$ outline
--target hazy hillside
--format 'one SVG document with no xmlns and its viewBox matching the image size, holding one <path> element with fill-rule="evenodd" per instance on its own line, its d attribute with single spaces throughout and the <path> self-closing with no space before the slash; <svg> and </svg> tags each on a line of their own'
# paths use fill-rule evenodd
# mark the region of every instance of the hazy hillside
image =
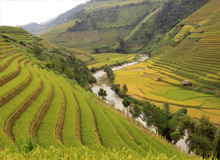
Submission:
<svg viewBox="0 0 220 160">
<path fill-rule="evenodd" d="M 40 24 L 36 25 L 36 23 L 32 23 L 25 25 L 20 26 L 18 27 L 22 28 L 35 35 L 40 35 L 59 25 L 69 21 L 70 20 L 71 20 L 74 15 L 82 9 L 86 7 L 86 4 L 81 4 L 68 11 L 62 14 L 55 18 L 48 20 L 50 21 L 42 24 Z"/>
<path fill-rule="evenodd" d="M 29 33 L 33 33 L 37 30 L 36 29 L 41 25 L 37 23 L 30 23 L 26 25 L 18 26 L 18 27 L 23 29 L 29 32 Z"/>
<path fill-rule="evenodd" d="M 119 37 L 123 37 L 127 36 L 132 29 L 141 21 L 147 16 L 158 8 L 163 4 L 163 1 L 145 1 L 141 0 L 137 1 L 131 0 L 121 1 L 115 0 L 117 1 L 106 1 L 90 2 L 86 8 L 75 15 L 72 20 L 58 26 L 54 28 L 41 36 L 52 43 L 62 46 L 83 50 L 91 53 L 93 52 L 93 48 L 107 46 L 115 44 L 118 40 Z"/>
</svg>

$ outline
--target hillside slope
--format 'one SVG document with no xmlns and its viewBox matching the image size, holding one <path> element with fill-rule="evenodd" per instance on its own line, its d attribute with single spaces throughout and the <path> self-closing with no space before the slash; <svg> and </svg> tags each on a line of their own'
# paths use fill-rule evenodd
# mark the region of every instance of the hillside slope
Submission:
<svg viewBox="0 0 220 160">
<path fill-rule="evenodd" d="M 103 150 L 102 147 L 111 150 L 121 151 L 124 147 L 125 150 L 130 150 L 139 157 L 144 157 L 150 153 L 156 156 L 163 153 L 168 157 L 189 158 L 188 156 L 182 153 L 164 140 L 149 132 L 131 123 L 118 112 L 113 111 L 110 107 L 103 106 L 97 98 L 92 94 L 84 90 L 74 81 L 61 76 L 56 75 L 53 71 L 42 67 L 41 62 L 32 57 L 31 54 L 23 52 L 16 41 L 12 42 L 3 36 L 0 40 L 0 119 L 0 147 L 15 149 L 16 145 L 20 145 L 30 137 L 36 138 L 38 145 L 49 149 L 51 145 L 59 148 L 64 146 L 71 147 L 79 147 L 86 146 L 96 151 Z M 12 37 L 13 29 L 16 34 L 16 28 L 9 27 Z M 2 30 L 7 30 L 4 26 Z M 29 41 L 33 38 L 39 38 L 33 36 Z"/>
<path fill-rule="evenodd" d="M 158 48 L 159 55 L 153 57 L 146 62 L 124 69 L 125 70 L 115 72 L 116 78 L 115 83 L 127 84 L 129 94 L 139 99 L 147 99 L 161 106 L 163 102 L 171 103 L 173 112 L 179 109 L 179 107 L 187 107 L 189 115 L 195 118 L 200 118 L 202 114 L 210 115 L 210 120 L 220 125 L 220 85 L 219 81 L 220 79 L 219 75 L 220 71 L 220 34 L 219 30 L 220 26 L 220 0 L 211 0 L 210 2 L 190 16 L 185 19 L 174 27 L 171 31 L 167 33 L 163 40 L 160 41 L 162 47 Z M 192 86 L 183 86 L 183 80 L 192 81 Z M 161 80 L 157 81 L 160 76 Z"/>
<path fill-rule="evenodd" d="M 91 53 L 93 52 L 93 48 L 106 46 L 113 45 L 117 42 L 119 37 L 123 37 L 127 36 L 132 29 L 135 28 L 138 23 L 162 5 L 164 1 L 148 1 L 140 0 L 136 1 L 132 0 L 128 0 L 122 1 L 117 0 L 115 1 L 98 1 L 94 2 L 92 0 L 87 7 L 83 10 L 79 12 L 74 16 L 72 20 L 58 26 L 54 28 L 46 33 L 42 35 L 42 37 L 52 43 L 65 47 L 74 48 L 86 51 Z"/>
<path fill-rule="evenodd" d="M 26 31 L 22 29 L 13 27 L 6 27 L 2 26 L 1 28 L 0 26 L 0 36 L 6 39 L 6 41 L 12 42 L 15 45 L 20 48 L 20 50 L 24 52 L 28 52 L 31 56 L 36 58 L 42 61 L 42 65 L 47 68 L 66 75 L 67 77 L 71 79 L 75 79 L 81 86 L 85 88 L 89 88 L 89 83 L 94 83 L 95 79 L 90 71 L 87 67 L 85 63 L 75 57 L 74 54 L 78 52 L 73 49 L 73 51 L 71 50 L 65 50 L 54 45 L 44 40 L 43 39 L 32 35 Z"/>
</svg>

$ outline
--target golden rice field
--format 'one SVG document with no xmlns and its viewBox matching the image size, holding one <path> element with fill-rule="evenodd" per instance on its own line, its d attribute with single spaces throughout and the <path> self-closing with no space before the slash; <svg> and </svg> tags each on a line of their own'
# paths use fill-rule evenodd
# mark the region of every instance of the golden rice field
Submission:
<svg viewBox="0 0 220 160">
<path fill-rule="evenodd" d="M 207 4 L 196 12 L 183 21 L 184 26 L 180 30 L 173 38 L 173 41 L 182 41 L 174 47 L 173 46 L 165 45 L 161 48 L 166 54 L 162 54 L 147 61 L 115 72 L 115 76 L 116 78 L 115 83 L 124 84 L 126 83 L 128 87 L 128 94 L 143 100 L 148 100 L 161 106 L 163 102 L 167 102 L 171 104 L 171 108 L 174 112 L 181 107 L 188 107 L 188 114 L 195 118 L 199 118 L 203 114 L 210 116 L 211 121 L 220 124 L 220 99 L 219 95 L 220 79 L 220 10 L 220 0 L 212 0 Z M 199 92 L 191 90 L 196 87 L 211 88 L 215 91 L 216 95 L 212 94 L 207 94 L 203 92 Z M 182 80 L 190 80 L 195 87 L 191 87 L 192 89 L 187 89 L 187 87 L 182 87 Z M 184 38 L 184 34 L 190 31 L 190 35 Z M 158 77 L 161 77 L 161 81 L 158 81 Z"/>
</svg>

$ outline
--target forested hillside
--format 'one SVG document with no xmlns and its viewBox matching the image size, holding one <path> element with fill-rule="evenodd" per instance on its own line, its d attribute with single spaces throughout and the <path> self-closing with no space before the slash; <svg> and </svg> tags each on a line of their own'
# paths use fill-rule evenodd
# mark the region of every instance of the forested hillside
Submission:
<svg viewBox="0 0 220 160">
<path fill-rule="evenodd" d="M 210 0 L 170 0 L 162 7 L 161 11 L 156 14 L 149 19 L 149 20 L 142 24 L 141 28 L 128 40 L 127 40 L 130 45 L 133 46 L 137 46 L 136 51 L 134 47 L 133 51 L 136 52 L 140 52 L 145 53 L 154 54 L 158 53 L 158 49 L 160 48 L 160 44 L 166 32 L 167 33 L 168 32 L 185 18 L 192 14 L 209 1 Z"/>
<path fill-rule="evenodd" d="M 129 0 L 123 1 L 99 1 L 97 2 L 91 1 L 86 8 L 82 10 L 73 16 L 72 20 L 68 22 L 58 26 L 54 28 L 41 36 L 50 42 L 51 42 L 60 46 L 64 46 L 66 47 L 80 49 L 88 52 L 93 53 L 94 48 L 104 46 L 108 47 L 113 45 L 119 41 L 120 37 L 124 37 L 128 35 L 130 31 L 138 25 L 138 23 L 151 13 L 161 6 L 164 3 L 161 1 L 142 1 L 144 0 L 137 1 Z"/>
</svg>

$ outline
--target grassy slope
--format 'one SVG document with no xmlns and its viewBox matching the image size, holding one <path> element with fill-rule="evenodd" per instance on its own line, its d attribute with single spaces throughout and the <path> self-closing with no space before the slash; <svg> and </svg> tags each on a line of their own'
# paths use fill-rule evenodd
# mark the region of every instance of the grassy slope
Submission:
<svg viewBox="0 0 220 160">
<path fill-rule="evenodd" d="M 148 99 L 162 107 L 162 102 L 169 102 L 173 111 L 176 111 L 180 106 L 193 107 L 193 108 L 188 108 L 188 114 L 194 118 L 198 118 L 203 114 L 209 115 L 212 122 L 220 123 L 220 103 L 219 93 L 219 75 L 220 71 L 219 64 L 219 39 L 220 35 L 219 28 L 219 8 L 220 4 L 218 0 L 213 0 L 183 21 L 184 26 L 178 32 L 174 34 L 175 28 L 168 33 L 164 40 L 164 45 L 161 49 L 161 54 L 153 58 L 146 62 L 115 72 L 116 78 L 115 83 L 119 83 L 122 84 L 127 83 L 129 94 L 139 99 Z M 182 88 L 182 81 L 186 79 L 194 82 L 190 92 L 187 88 Z M 167 42 L 169 41 L 167 40 L 180 43 L 173 47 Z M 191 31 L 191 35 L 185 37 L 184 34 Z M 162 81 L 157 80 L 158 77 L 162 77 Z M 198 33 L 203 29 L 205 33 Z M 205 94 L 209 92 L 213 92 L 213 94 Z M 194 108 L 200 106 L 200 110 Z M 202 90 L 206 93 L 197 92 Z M 197 23 L 201 26 L 197 28 Z M 214 88 L 211 90 L 207 88 Z"/>
<path fill-rule="evenodd" d="M 133 0 L 127 0 L 120 2 L 116 1 L 112 2 L 104 1 L 106 2 L 97 2 L 93 4 L 86 8 L 86 13 L 94 12 L 101 9 L 105 9 L 115 7 L 119 5 L 120 7 L 117 18 L 117 20 L 113 22 L 109 22 L 106 16 L 106 20 L 98 22 L 99 30 L 98 28 L 98 33 L 95 37 L 99 38 L 95 41 L 86 41 L 85 36 L 86 32 L 66 32 L 67 27 L 74 26 L 75 20 L 70 21 L 54 28 L 48 32 L 41 36 L 50 42 L 51 42 L 63 47 L 67 47 L 74 48 L 86 51 L 91 53 L 94 47 L 100 47 L 104 45 L 113 45 L 116 41 L 118 36 L 126 36 L 130 29 L 125 27 L 126 26 L 136 22 L 137 20 L 145 15 L 147 11 L 150 13 L 154 11 L 152 10 L 160 5 L 160 2 L 153 2 L 149 5 L 150 4 L 131 6 L 124 6 L 131 4 L 137 4 L 143 2 L 142 0 L 135 1 Z M 121 26 L 123 28 L 117 28 Z"/>
<path fill-rule="evenodd" d="M 153 137 L 149 136 L 139 129 L 135 127 L 120 115 L 94 101 L 91 94 L 85 91 L 76 83 L 71 81 L 72 87 L 64 78 L 42 68 L 40 68 L 30 59 L 30 63 L 20 62 L 21 70 L 20 74 L 7 81 L 0 89 L 12 81 L 15 88 L 0 96 L 1 98 L 8 94 L 8 101 L 3 105 L 0 104 L 0 148 L 9 148 L 12 150 L 16 150 L 15 142 L 21 144 L 21 140 L 27 140 L 30 135 L 36 135 L 39 147 L 31 153 L 22 155 L 6 150 L 0 152 L 0 156 L 9 157 L 14 156 L 17 158 L 24 156 L 23 158 L 29 158 L 33 159 L 33 156 L 48 156 L 53 157 L 55 153 L 57 155 L 67 153 L 64 155 L 71 157 L 77 156 L 78 158 L 83 157 L 84 151 L 88 152 L 88 159 L 95 157 L 105 160 L 106 156 L 112 155 L 119 159 L 124 159 L 131 156 L 135 159 L 143 158 L 146 156 L 159 156 L 162 152 L 164 156 L 171 157 L 175 156 L 165 150 L 157 149 L 157 146 L 161 143 L 180 158 L 184 158 L 186 155 L 177 150 L 165 141 L 158 139 L 156 142 Z M 22 78 L 18 76 L 28 72 L 30 73 L 30 82 L 25 85 L 18 91 L 16 80 Z M 114 113 L 118 120 L 115 120 L 126 128 L 119 130 L 117 125 L 108 117 L 109 113 Z M 127 127 L 132 128 L 137 135 L 141 135 L 143 140 L 146 139 L 143 143 L 143 147 L 136 149 L 136 146 L 142 143 L 139 137 L 131 134 Z M 45 155 L 42 147 L 49 149 L 49 155 Z M 66 148 L 63 146 L 81 146 L 78 148 Z M 35 97 L 31 96 L 38 90 L 40 91 Z M 14 66 L 13 61 L 17 61 L 15 58 L 8 67 Z M 4 61 L 0 59 L 0 65 L 5 65 Z M 155 142 L 153 143 L 145 142 L 151 139 Z M 151 148 L 147 153 L 143 148 Z M 7 43 L 0 40 L 2 46 Z M 26 81 L 26 76 L 20 83 Z M 130 135 L 131 140 L 125 139 Z M 16 41 L 12 45 L 16 48 Z M 116 156 L 114 153 L 120 150 Z M 49 147 L 52 145 L 59 148 Z M 12 92 L 16 95 L 10 96 Z M 87 149 L 84 145 L 92 149 Z M 52 97 L 50 92 L 54 93 Z M 133 144 L 132 148 L 129 144 Z"/>
</svg>

